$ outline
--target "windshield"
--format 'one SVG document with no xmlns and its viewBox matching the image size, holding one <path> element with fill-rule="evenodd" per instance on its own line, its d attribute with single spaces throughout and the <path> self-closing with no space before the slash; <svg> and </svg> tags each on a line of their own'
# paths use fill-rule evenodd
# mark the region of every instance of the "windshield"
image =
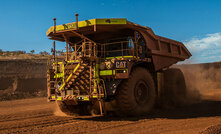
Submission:
<svg viewBox="0 0 221 134">
<path fill-rule="evenodd" d="M 123 56 L 127 56 L 134 55 L 134 50 L 135 46 L 134 41 L 132 37 L 125 37 L 127 38 L 113 39 L 106 42 L 108 43 L 102 44 L 101 48 L 101 57 L 110 57 Z M 102 54 L 103 52 L 104 54 L 103 56 Z"/>
</svg>

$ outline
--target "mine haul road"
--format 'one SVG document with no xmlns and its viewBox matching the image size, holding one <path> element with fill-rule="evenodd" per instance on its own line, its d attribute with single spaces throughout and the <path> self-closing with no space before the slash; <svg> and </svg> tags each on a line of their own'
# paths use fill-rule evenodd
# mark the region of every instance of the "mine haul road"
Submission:
<svg viewBox="0 0 221 134">
<path fill-rule="evenodd" d="M 151 113 L 145 116 L 139 117 L 122 118 L 112 117 L 90 116 L 81 116 L 75 117 L 61 116 L 56 110 L 56 104 L 52 102 L 47 102 L 46 98 L 31 98 L 33 99 L 28 99 L 8 101 L 4 101 L 0 102 L 0 133 L 63 133 L 106 133 L 148 133 L 152 134 L 163 133 L 169 133 L 167 134 L 176 133 L 190 134 L 199 133 L 221 133 L 221 99 L 205 99 L 197 103 L 187 106 L 180 108 L 166 110 L 154 108 L 156 109 Z"/>
</svg>

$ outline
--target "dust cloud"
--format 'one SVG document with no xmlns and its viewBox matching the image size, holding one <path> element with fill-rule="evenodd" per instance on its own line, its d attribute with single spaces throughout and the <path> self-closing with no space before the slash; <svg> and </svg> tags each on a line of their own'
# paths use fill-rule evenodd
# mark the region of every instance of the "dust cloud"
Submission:
<svg viewBox="0 0 221 134">
<path fill-rule="evenodd" d="M 184 74 L 187 90 L 187 98 L 190 99 L 200 100 L 203 99 L 210 97 L 212 99 L 221 99 L 221 63 L 206 63 L 208 64 L 189 65 L 179 65 L 178 68 L 180 68 Z"/>
<path fill-rule="evenodd" d="M 68 116 L 68 115 L 61 111 L 58 105 L 57 106 L 56 102 L 53 110 L 54 115 L 57 116 Z"/>
</svg>

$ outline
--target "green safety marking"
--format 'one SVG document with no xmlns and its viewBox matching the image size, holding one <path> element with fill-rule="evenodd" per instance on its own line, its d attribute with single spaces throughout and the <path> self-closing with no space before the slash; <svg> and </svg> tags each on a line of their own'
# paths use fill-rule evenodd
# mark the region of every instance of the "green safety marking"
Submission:
<svg viewBox="0 0 221 134">
<path fill-rule="evenodd" d="M 132 58 L 136 56 L 118 56 L 116 57 L 108 57 L 105 59 L 112 59 L 117 58 L 115 59 L 124 58 Z"/>
<path fill-rule="evenodd" d="M 64 77 L 64 73 L 63 72 L 61 73 L 56 73 L 54 76 L 54 78 L 60 78 Z"/>
<path fill-rule="evenodd" d="M 57 97 L 57 100 L 62 100 L 62 97 L 58 96 L 60 97 Z"/>
<path fill-rule="evenodd" d="M 115 70 L 103 70 L 101 71 L 100 72 L 101 77 L 102 76 L 107 75 L 115 75 Z"/>
<path fill-rule="evenodd" d="M 118 24 L 127 24 L 127 20 L 124 18 L 116 19 L 118 18 L 114 18 L 112 19 L 93 19 L 89 20 L 81 21 L 78 22 L 78 28 L 90 26 L 95 25 L 103 25 Z M 71 22 L 73 23 L 69 23 L 61 25 L 57 25 L 56 27 L 56 31 L 59 31 L 72 29 L 76 29 L 76 22 Z M 46 33 L 47 36 L 54 31 L 54 26 L 50 27 Z"/>
<path fill-rule="evenodd" d="M 83 97 L 83 100 L 88 101 L 89 101 L 89 98 L 87 97 Z"/>
<path fill-rule="evenodd" d="M 70 60 L 72 61 L 67 61 L 67 63 L 78 63 L 80 61 L 78 60 Z"/>
</svg>

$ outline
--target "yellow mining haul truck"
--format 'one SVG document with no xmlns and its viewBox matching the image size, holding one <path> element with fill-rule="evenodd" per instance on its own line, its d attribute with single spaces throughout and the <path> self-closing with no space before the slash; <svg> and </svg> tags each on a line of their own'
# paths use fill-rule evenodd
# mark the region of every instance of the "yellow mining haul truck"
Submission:
<svg viewBox="0 0 221 134">
<path fill-rule="evenodd" d="M 67 114 L 86 114 L 95 113 L 100 114 L 113 113 L 117 115 L 132 115 L 143 114 L 149 112 L 158 98 L 164 98 L 173 101 L 175 94 L 179 94 L 185 97 L 185 83 L 182 72 L 178 69 L 168 69 L 171 65 L 189 58 L 191 54 L 181 42 L 155 35 L 151 28 L 133 23 L 124 18 L 100 19 L 93 19 L 78 22 L 78 19 L 76 15 L 76 22 L 60 25 L 56 25 L 56 19 L 54 19 L 54 26 L 50 27 L 46 34 L 50 39 L 67 43 L 66 44 L 66 51 L 62 53 L 64 58 L 58 58 L 55 48 L 55 41 L 52 50 L 54 56 L 48 61 L 47 81 L 48 85 L 48 100 L 57 102 L 61 110 Z"/>
</svg>

